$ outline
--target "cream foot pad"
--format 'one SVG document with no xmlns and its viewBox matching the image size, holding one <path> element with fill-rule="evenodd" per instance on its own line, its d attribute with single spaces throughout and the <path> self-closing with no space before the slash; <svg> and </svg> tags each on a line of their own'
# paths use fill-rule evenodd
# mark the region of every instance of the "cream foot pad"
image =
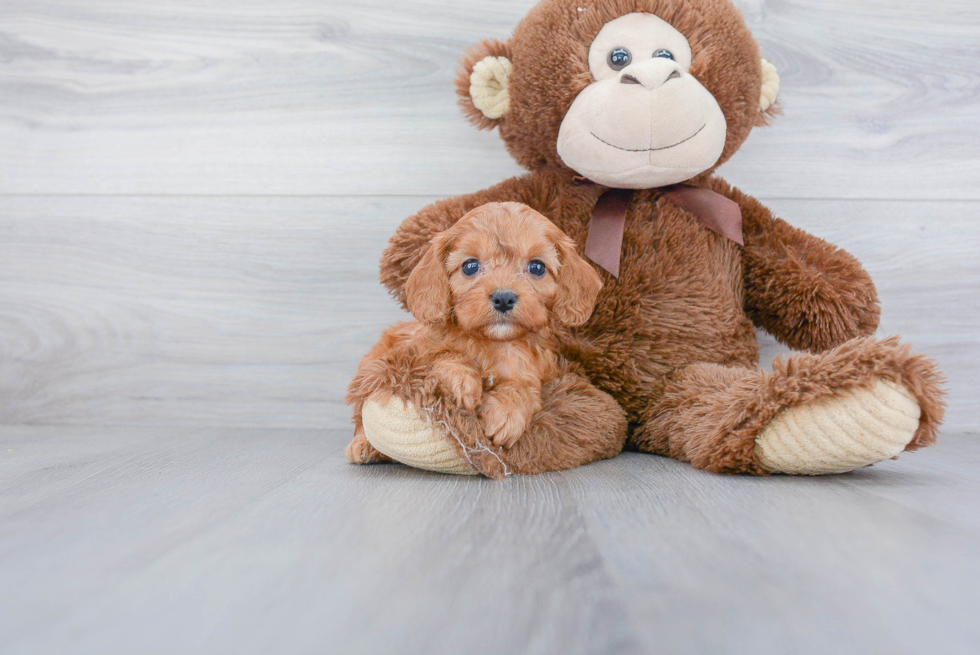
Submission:
<svg viewBox="0 0 980 655">
<path fill-rule="evenodd" d="M 450 445 L 445 434 L 424 421 L 411 403 L 404 403 L 401 399 L 393 397 L 383 404 L 369 399 L 363 406 L 362 421 L 367 439 L 380 452 L 398 462 L 417 468 L 451 474 L 476 475 L 477 471 Z"/>
<path fill-rule="evenodd" d="M 778 412 L 757 438 L 754 450 L 764 468 L 777 473 L 814 475 L 846 472 L 898 455 L 912 439 L 918 427 L 920 410 L 917 400 L 903 387 L 888 381 L 881 380 L 871 389 L 852 389 Z"/>
</svg>

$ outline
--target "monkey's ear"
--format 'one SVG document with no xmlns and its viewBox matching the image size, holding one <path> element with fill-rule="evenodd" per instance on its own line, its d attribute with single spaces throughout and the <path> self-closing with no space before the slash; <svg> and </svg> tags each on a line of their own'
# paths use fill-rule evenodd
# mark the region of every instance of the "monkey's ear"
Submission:
<svg viewBox="0 0 980 655">
<path fill-rule="evenodd" d="M 448 275 L 444 265 L 449 247 L 449 239 L 444 231 L 434 237 L 428 249 L 414 269 L 405 283 L 406 305 L 410 312 L 421 322 L 433 324 L 448 322 L 451 309 L 451 292 Z"/>
<path fill-rule="evenodd" d="M 780 88 L 780 80 L 777 69 L 773 64 L 762 58 L 762 82 L 760 102 L 760 112 L 757 125 L 762 126 L 768 124 L 772 118 L 781 113 L 777 100 Z"/>
<path fill-rule="evenodd" d="M 468 49 L 460 61 L 456 79 L 456 90 L 459 97 L 459 103 L 466 117 L 480 129 L 492 129 L 505 117 L 510 105 L 509 81 L 512 70 L 510 50 L 508 44 L 495 40 L 485 40 Z"/>
<path fill-rule="evenodd" d="M 600 277 L 590 264 L 583 259 L 576 251 L 574 243 L 569 237 L 562 234 L 555 242 L 562 265 L 557 273 L 558 287 L 553 311 L 557 319 L 565 325 L 574 327 L 584 324 L 592 314 L 600 291 L 603 285 Z"/>
</svg>

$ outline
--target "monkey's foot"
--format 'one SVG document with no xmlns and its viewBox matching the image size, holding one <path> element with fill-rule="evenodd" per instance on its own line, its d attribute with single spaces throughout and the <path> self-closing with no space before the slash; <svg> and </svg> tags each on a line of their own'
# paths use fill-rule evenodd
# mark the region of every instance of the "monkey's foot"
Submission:
<svg viewBox="0 0 980 655">
<path fill-rule="evenodd" d="M 903 386 L 880 378 L 872 388 L 851 388 L 782 410 L 773 417 L 756 439 L 754 451 L 761 465 L 771 473 L 814 475 L 846 472 L 896 456 L 912 441 L 919 426 L 920 407 L 912 393 Z"/>
<path fill-rule="evenodd" d="M 934 443 L 943 415 L 942 377 L 935 363 L 920 355 L 913 355 L 894 338 L 879 342 L 871 338 L 857 338 L 823 353 L 801 353 L 773 360 L 772 372 L 701 362 L 675 372 L 648 409 L 632 440 L 639 450 L 668 455 L 712 472 L 763 475 L 774 473 L 817 475 L 850 471 Z"/>
<path fill-rule="evenodd" d="M 445 432 L 434 427 L 425 421 L 414 406 L 396 397 L 391 397 L 384 404 L 369 398 L 363 405 L 362 418 L 365 433 L 372 446 L 391 459 L 416 468 L 451 474 L 474 475 L 479 473 L 470 464 L 448 441 Z"/>
<path fill-rule="evenodd" d="M 413 467 L 446 473 L 469 475 L 480 474 L 493 479 L 501 479 L 512 474 L 533 474 L 567 469 L 615 456 L 622 450 L 627 431 L 626 414 L 612 397 L 592 386 L 584 377 L 572 372 L 565 372 L 557 378 L 546 383 L 542 390 L 542 407 L 517 443 L 508 448 L 495 447 L 486 437 L 476 413 L 462 410 L 443 397 L 418 393 L 410 402 L 382 395 L 368 397 L 362 406 L 361 417 L 365 438 L 377 450 L 394 460 Z"/>
</svg>

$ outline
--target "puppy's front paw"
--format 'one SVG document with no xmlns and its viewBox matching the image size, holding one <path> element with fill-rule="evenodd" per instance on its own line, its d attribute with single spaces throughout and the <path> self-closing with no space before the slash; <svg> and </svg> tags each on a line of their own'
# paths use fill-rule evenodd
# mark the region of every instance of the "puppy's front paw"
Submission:
<svg viewBox="0 0 980 655">
<path fill-rule="evenodd" d="M 527 422 L 519 411 L 502 403 L 492 396 L 487 398 L 479 411 L 485 434 L 495 446 L 506 448 L 513 446 L 520 439 L 527 427 Z"/>
<path fill-rule="evenodd" d="M 479 376 L 475 374 L 462 376 L 456 380 L 452 390 L 454 401 L 468 411 L 475 411 L 482 398 L 483 388 L 482 381 Z"/>
<path fill-rule="evenodd" d="M 455 404 L 469 411 L 474 411 L 481 401 L 483 392 L 483 384 L 479 375 L 471 368 L 457 364 L 447 363 L 435 364 L 434 371 L 438 377 L 441 385 L 449 394 Z"/>
</svg>

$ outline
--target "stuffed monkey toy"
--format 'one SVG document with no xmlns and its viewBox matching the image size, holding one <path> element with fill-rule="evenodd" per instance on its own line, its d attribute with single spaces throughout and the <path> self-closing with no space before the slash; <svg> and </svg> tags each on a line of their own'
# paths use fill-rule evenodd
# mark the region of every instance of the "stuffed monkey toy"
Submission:
<svg viewBox="0 0 980 655">
<path fill-rule="evenodd" d="M 350 389 L 350 398 L 361 406 L 366 439 L 352 441 L 347 456 L 359 464 L 392 459 L 429 469 L 496 476 L 568 468 L 617 454 L 623 447 L 674 458 L 716 473 L 829 475 L 853 470 L 934 443 L 943 413 L 941 378 L 934 363 L 893 339 L 875 340 L 880 307 L 873 282 L 853 255 L 785 223 L 759 202 L 712 174 L 739 149 L 754 127 L 765 126 L 777 113 L 778 74 L 760 52 L 739 11 L 729 0 L 541 0 L 518 25 L 509 41 L 483 41 L 463 56 L 457 88 L 464 114 L 480 129 L 497 129 L 508 151 L 528 172 L 482 191 L 433 203 L 402 223 L 381 258 L 381 281 L 404 306 L 405 283 L 433 236 L 482 203 L 523 202 L 549 218 L 574 240 L 602 275 L 604 285 L 591 319 L 581 327 L 556 329 L 564 362 L 563 375 L 544 389 L 543 408 L 513 449 L 489 449 L 474 420 L 433 392 L 422 370 L 389 371 L 369 385 Z M 800 353 L 773 361 L 771 374 L 758 369 L 757 326 Z"/>
</svg>

